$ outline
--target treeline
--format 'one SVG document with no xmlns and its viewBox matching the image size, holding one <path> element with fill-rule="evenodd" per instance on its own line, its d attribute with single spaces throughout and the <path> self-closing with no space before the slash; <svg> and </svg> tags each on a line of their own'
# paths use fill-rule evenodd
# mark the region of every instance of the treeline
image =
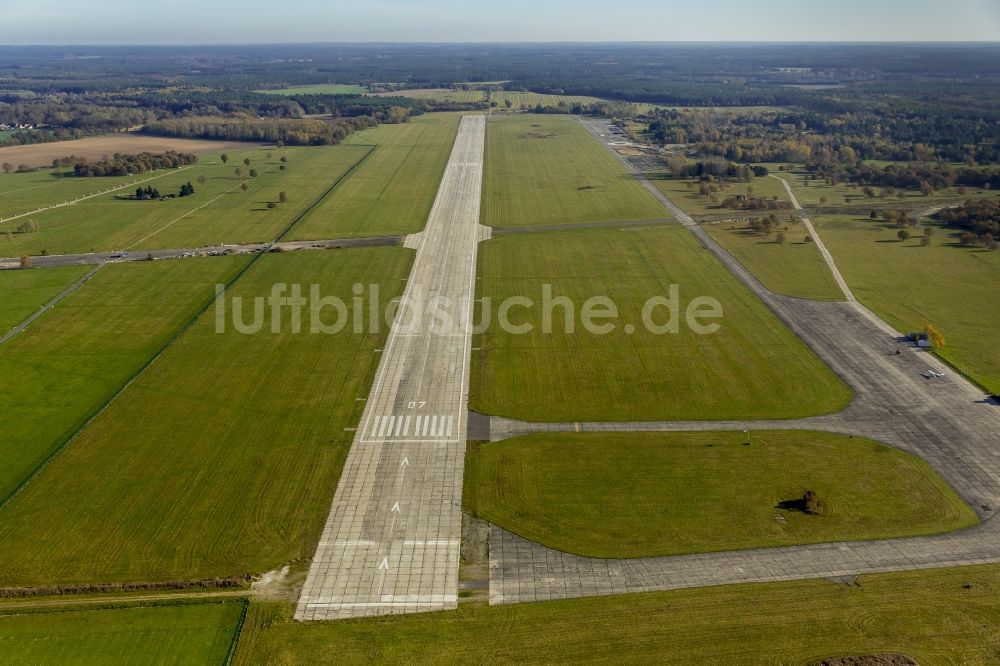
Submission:
<svg viewBox="0 0 1000 666">
<path fill-rule="evenodd" d="M 978 237 L 988 236 L 992 239 L 1000 238 L 1000 204 L 996 201 L 987 199 L 970 201 L 959 207 L 941 211 L 936 217 L 946 225 L 964 229 Z"/>
<path fill-rule="evenodd" d="M 112 158 L 95 162 L 90 162 L 85 159 L 76 162 L 73 168 L 72 175 L 78 177 L 95 177 L 135 175 L 157 170 L 196 164 L 198 157 L 192 154 L 170 151 L 159 154 L 144 152 L 134 155 L 116 153 Z M 61 166 L 62 160 L 54 160 L 54 166 Z"/>
<path fill-rule="evenodd" d="M 355 131 L 378 125 L 377 120 L 368 116 L 342 119 L 335 123 L 330 123 L 319 120 L 287 120 L 267 118 L 252 118 L 232 119 L 213 117 L 202 117 L 164 120 L 147 124 L 142 130 L 150 134 L 176 137 L 239 141 L 252 141 L 301 146 L 310 145 L 335 145 Z"/>
<path fill-rule="evenodd" d="M 921 190 L 927 193 L 952 187 L 968 187 L 984 189 L 1000 189 L 1000 168 L 988 168 L 954 167 L 950 165 L 914 163 L 902 165 L 882 165 L 857 162 L 850 164 L 826 161 L 806 163 L 806 170 L 818 178 L 831 182 L 850 182 L 865 186 L 898 189 Z"/>
</svg>

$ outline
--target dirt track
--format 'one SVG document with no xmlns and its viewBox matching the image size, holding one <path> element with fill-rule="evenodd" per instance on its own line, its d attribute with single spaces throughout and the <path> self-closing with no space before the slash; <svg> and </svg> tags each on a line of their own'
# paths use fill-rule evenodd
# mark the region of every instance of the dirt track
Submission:
<svg viewBox="0 0 1000 666">
<path fill-rule="evenodd" d="M 118 133 L 108 135 L 65 141 L 0 148 L 0 162 L 7 162 L 17 167 L 23 164 L 33 167 L 51 166 L 53 159 L 73 155 L 93 160 L 112 155 L 116 152 L 134 154 L 145 151 L 152 152 L 164 152 L 170 150 L 179 152 L 202 153 L 211 151 L 230 150 L 241 148 L 251 148 L 259 144 L 248 142 L 240 142 L 173 138 L 134 133 Z"/>
</svg>

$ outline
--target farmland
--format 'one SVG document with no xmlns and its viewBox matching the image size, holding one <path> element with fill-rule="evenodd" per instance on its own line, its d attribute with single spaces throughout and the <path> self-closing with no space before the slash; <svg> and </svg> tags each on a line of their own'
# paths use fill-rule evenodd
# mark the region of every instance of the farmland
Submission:
<svg viewBox="0 0 1000 666">
<path fill-rule="evenodd" d="M 354 334 L 349 327 L 337 335 L 292 331 L 287 312 L 279 333 L 272 332 L 269 308 L 260 333 L 244 334 L 227 325 L 225 333 L 216 333 L 215 313 L 209 310 L 97 418 L 0 513 L 0 585 L 187 580 L 267 571 L 312 553 L 352 435 L 344 430 L 361 416 L 356 398 L 367 393 L 386 332 Z M 413 253 L 402 249 L 362 249 L 265 255 L 235 284 L 231 294 L 246 299 L 269 294 L 274 283 L 318 284 L 323 296 L 337 295 L 349 303 L 354 282 L 379 285 L 384 303 L 400 293 Z M 189 272 L 193 262 L 213 260 L 178 261 Z"/>
<path fill-rule="evenodd" d="M 335 650 L 339 663 L 413 663 L 444 664 L 502 662 L 571 663 L 629 661 L 666 663 L 807 664 L 845 655 L 903 653 L 921 664 L 995 663 L 1000 636 L 1000 566 L 985 566 L 860 576 L 854 586 L 819 580 L 717 587 L 509 606 L 465 606 L 454 612 L 332 623 L 292 623 L 290 604 L 252 603 L 235 661 L 240 666 L 278 663 L 305 664 L 322 662 Z"/>
<path fill-rule="evenodd" d="M 102 666 L 114 664 L 221 664 L 225 662 L 245 605 L 237 600 L 226 603 L 212 603 L 159 606 L 135 606 L 94 610 L 67 610 L 16 614 L 0 617 L 0 663 L 45 665 L 72 664 Z"/>
<path fill-rule="evenodd" d="M 4 334 L 28 317 L 78 279 L 84 276 L 91 269 L 88 267 L 63 267 L 48 271 L 0 271 L 0 293 L 4 293 L 0 304 L 0 335 Z"/>
<path fill-rule="evenodd" d="M 293 220 L 323 195 L 342 176 L 367 155 L 370 149 L 359 145 L 309 148 L 255 149 L 229 152 L 229 165 L 224 165 L 216 155 L 203 157 L 198 165 L 180 170 L 157 172 L 146 177 L 157 178 L 149 183 L 163 193 L 175 193 L 184 182 L 195 183 L 196 195 L 164 201 L 128 201 L 115 199 L 115 193 L 105 194 L 74 205 L 57 208 L 32 215 L 39 229 L 32 233 L 16 233 L 4 245 L 11 256 L 23 254 L 58 254 L 122 249 L 185 248 L 221 243 L 259 242 L 272 240 Z M 0 223 L 0 232 L 16 229 L 23 219 Z M 278 204 L 280 191 L 286 191 L 287 203 Z M 247 177 L 251 168 L 257 171 L 257 177 Z M 267 208 L 270 201 L 277 205 L 274 209 Z M 287 164 L 280 163 L 281 157 L 287 158 Z M 236 176 L 236 168 L 244 173 Z M 248 158 L 251 165 L 242 164 Z"/>
<path fill-rule="evenodd" d="M 514 323 L 532 323 L 533 331 L 522 335 L 504 332 L 497 324 L 475 338 L 470 401 L 474 411 L 535 421 L 646 420 L 690 420 L 750 418 L 790 418 L 840 410 L 852 396 L 846 386 L 757 300 L 700 247 L 688 230 L 675 226 L 637 229 L 564 231 L 502 237 L 481 244 L 478 298 L 489 298 L 496 304 L 515 294 L 541 301 L 543 284 L 552 284 L 553 296 L 569 296 L 578 309 L 592 296 L 610 296 L 622 315 L 614 331 L 601 336 L 582 331 L 566 335 L 561 308 L 556 308 L 551 334 L 543 332 L 543 306 L 514 310 Z M 717 299 L 724 310 L 719 331 L 701 336 L 681 322 L 677 332 L 660 336 L 646 329 L 639 316 L 648 298 L 667 295 L 671 284 L 678 284 L 681 314 L 692 298 L 706 296 Z M 636 327 L 631 336 L 624 328 L 629 322 Z"/>
<path fill-rule="evenodd" d="M 843 300 L 843 295 L 821 255 L 813 242 L 804 242 L 807 231 L 802 224 L 787 226 L 782 233 L 787 237 L 783 243 L 777 242 L 775 234 L 767 238 L 742 224 L 724 222 L 704 225 L 705 230 L 721 245 L 732 254 L 768 288 L 775 292 L 795 297 L 819 300 Z"/>
<path fill-rule="evenodd" d="M 375 149 L 344 183 L 307 215 L 290 235 L 290 239 L 322 239 L 414 233 L 423 228 L 435 197 L 439 181 L 450 153 L 460 118 L 460 114 L 430 114 L 401 125 L 385 125 L 352 135 L 342 148 L 375 144 Z"/>
<path fill-rule="evenodd" d="M 546 115 L 519 115 L 493 120 L 489 123 L 483 193 L 482 224 L 499 227 L 568 224 L 602 221 L 661 219 L 666 215 L 661 205 L 602 146 L 592 139 L 580 123 L 571 117 Z"/>
<path fill-rule="evenodd" d="M 214 283 L 224 283 L 247 259 L 234 257 L 206 260 L 107 265 L 79 289 L 21 333 L 0 346 L 0 375 L 17 379 L 17 390 L 0 392 L 0 412 L 19 415 L 17 419 L 5 419 L 0 429 L 0 455 L 6 463 L 0 467 L 0 499 L 5 498 L 65 441 L 136 372 L 146 364 L 179 329 L 212 297 Z M 67 269 L 39 269 L 26 272 L 0 273 L 2 281 L 21 280 L 41 286 L 56 277 L 76 276 L 77 268 Z"/>
<path fill-rule="evenodd" d="M 90 160 L 98 160 L 105 156 L 117 153 L 135 154 L 143 151 L 158 153 L 170 150 L 179 152 L 200 153 L 245 149 L 248 145 L 244 142 L 187 139 L 156 136 L 138 133 L 116 133 L 107 135 L 71 140 L 0 148 L 0 162 L 8 162 L 15 166 L 24 164 L 30 167 L 51 167 L 53 160 L 72 155 Z"/>
<path fill-rule="evenodd" d="M 815 432 L 752 432 L 749 447 L 743 432 L 687 433 L 536 434 L 470 448 L 466 472 L 466 507 L 474 514 L 517 534 L 564 552 L 607 558 L 656 556 L 848 540 L 867 540 L 945 532 L 977 524 L 975 513 L 922 460 L 869 440 Z M 824 504 L 822 516 L 778 508 L 779 502 L 799 500 L 808 489 L 816 492 Z"/>
<path fill-rule="evenodd" d="M 920 331 L 929 322 L 941 330 L 948 342 L 939 354 L 960 370 L 992 392 L 1000 392 L 1000 359 L 995 352 L 1000 326 L 1000 309 L 983 305 L 994 302 L 992 287 L 1000 276 L 1000 253 L 960 247 L 953 231 L 932 224 L 934 234 L 929 247 L 920 247 L 920 231 L 915 231 L 913 239 L 901 243 L 897 238 L 897 228 L 880 220 L 845 216 L 827 216 L 816 220 L 819 232 L 856 297 L 902 332 Z"/>
</svg>

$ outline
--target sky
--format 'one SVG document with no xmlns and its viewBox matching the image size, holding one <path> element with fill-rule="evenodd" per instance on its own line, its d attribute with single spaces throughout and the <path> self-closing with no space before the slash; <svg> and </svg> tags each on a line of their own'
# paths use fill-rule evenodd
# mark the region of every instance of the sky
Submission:
<svg viewBox="0 0 1000 666">
<path fill-rule="evenodd" d="M 0 0 L 0 44 L 193 44 L 299 42 L 531 42 L 590 41 L 1000 41 L 1000 0 L 706 0 L 630 0 L 622 3 L 605 0 L 257 0 L 169 0 L 161 3 L 117 0 Z"/>
</svg>

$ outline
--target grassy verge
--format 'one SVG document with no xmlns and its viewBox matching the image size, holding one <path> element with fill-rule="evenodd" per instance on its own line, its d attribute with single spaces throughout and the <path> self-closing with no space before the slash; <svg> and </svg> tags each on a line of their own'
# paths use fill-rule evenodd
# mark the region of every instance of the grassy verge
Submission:
<svg viewBox="0 0 1000 666">
<path fill-rule="evenodd" d="M 471 513 L 539 543 L 570 553 L 596 557 L 642 557 L 850 540 L 867 540 L 940 533 L 977 524 L 976 515 L 924 461 L 869 440 L 824 432 L 751 432 L 751 446 L 742 432 L 682 433 L 534 434 L 499 443 L 471 446 L 467 457 L 465 503 Z M 821 515 L 809 515 L 799 508 L 780 508 L 780 503 L 800 500 L 808 489 L 817 493 L 823 506 Z"/>
<path fill-rule="evenodd" d="M 995 301 L 994 286 L 1000 277 L 1000 253 L 959 246 L 953 231 L 935 227 L 930 247 L 920 247 L 920 230 L 912 232 L 915 237 L 902 243 L 896 237 L 897 229 L 882 222 L 855 217 L 831 216 L 817 219 L 818 231 L 857 298 L 902 332 L 919 331 L 929 322 L 944 334 L 948 344 L 940 353 L 944 359 L 992 392 L 1000 394 L 1000 357 L 994 351 L 1000 340 L 1000 309 L 989 305 Z"/>
<path fill-rule="evenodd" d="M 518 115 L 494 120 L 488 124 L 483 196 L 483 224 L 494 226 L 526 226 L 620 220 L 653 219 L 667 217 L 664 209 L 607 150 L 591 137 L 578 121 L 568 116 L 538 115 Z"/>
<path fill-rule="evenodd" d="M 229 324 L 224 334 L 215 333 L 215 311 L 208 311 L 78 436 L 74 444 L 52 463 L 0 513 L 0 585 L 71 584 L 123 581 L 192 580 L 265 571 L 312 552 L 352 436 L 344 430 L 361 415 L 356 397 L 366 394 L 385 332 L 354 334 L 349 328 L 334 335 L 308 332 L 293 333 L 286 311 L 281 333 L 271 333 L 270 308 L 260 334 L 240 334 Z M 263 256 L 236 284 L 231 295 L 244 298 L 244 320 L 250 322 L 252 298 L 269 294 L 274 283 L 319 284 L 322 296 L 335 295 L 350 303 L 354 282 L 378 284 L 385 299 L 399 295 L 413 254 L 404 249 L 362 249 Z"/>
<path fill-rule="evenodd" d="M 534 329 L 526 334 L 507 333 L 495 322 L 474 340 L 470 404 L 475 411 L 535 421 L 625 420 L 707 420 L 749 418 L 792 418 L 839 410 L 852 398 L 849 389 L 797 338 L 681 227 L 551 232 L 501 237 L 480 245 L 478 298 L 491 298 L 494 319 L 500 303 L 510 296 L 525 296 L 535 301 L 535 307 L 511 309 L 512 324 L 530 323 Z M 669 295 L 672 284 L 678 286 L 678 332 L 658 335 L 645 327 L 641 313 L 648 298 Z M 613 331 L 603 335 L 587 332 L 582 325 L 582 305 L 593 296 L 610 297 L 621 313 Z M 718 331 L 702 335 L 686 324 L 685 311 L 695 297 L 712 297 L 722 306 Z M 569 333 L 563 320 L 564 308 L 553 307 L 551 333 L 545 333 L 543 291 L 550 284 L 553 297 L 568 296 L 575 306 L 574 332 Z M 665 309 L 657 309 L 652 320 L 660 325 L 668 319 Z"/>
<path fill-rule="evenodd" d="M 318 664 L 335 652 L 339 663 L 417 663 L 438 664 L 527 662 L 536 663 L 602 663 L 725 664 L 735 666 L 767 663 L 799 666 L 829 657 L 903 652 L 923 666 L 950 664 L 988 664 L 1000 661 L 1000 566 L 988 566 L 864 576 L 852 587 L 821 580 L 720 587 L 498 607 L 462 606 L 455 612 L 326 623 L 291 622 L 292 604 L 252 603 L 236 657 L 235 664 Z"/>
<path fill-rule="evenodd" d="M 66 610 L 11 614 L 0 617 L 0 663 L 45 665 L 50 664 L 96 665 L 115 664 L 221 664 L 225 662 L 234 634 L 243 614 L 245 602 L 234 600 L 224 603 L 206 603 L 154 606 L 133 606 L 96 610 Z"/>
<path fill-rule="evenodd" d="M 844 296 L 814 243 L 804 241 L 808 231 L 799 223 L 781 231 L 786 237 L 783 243 L 776 242 L 776 234 L 766 238 L 743 225 L 727 224 L 705 224 L 704 229 L 721 245 L 734 256 L 769 289 L 775 292 L 795 297 L 826 301 L 843 300 Z"/>
<path fill-rule="evenodd" d="M 454 141 L 461 114 L 427 114 L 402 125 L 385 125 L 350 136 L 345 145 L 376 144 L 375 150 L 355 172 L 305 218 L 290 236 L 290 240 L 341 238 L 365 236 L 398 235 L 417 232 L 423 228 L 432 206 Z"/>
</svg>

